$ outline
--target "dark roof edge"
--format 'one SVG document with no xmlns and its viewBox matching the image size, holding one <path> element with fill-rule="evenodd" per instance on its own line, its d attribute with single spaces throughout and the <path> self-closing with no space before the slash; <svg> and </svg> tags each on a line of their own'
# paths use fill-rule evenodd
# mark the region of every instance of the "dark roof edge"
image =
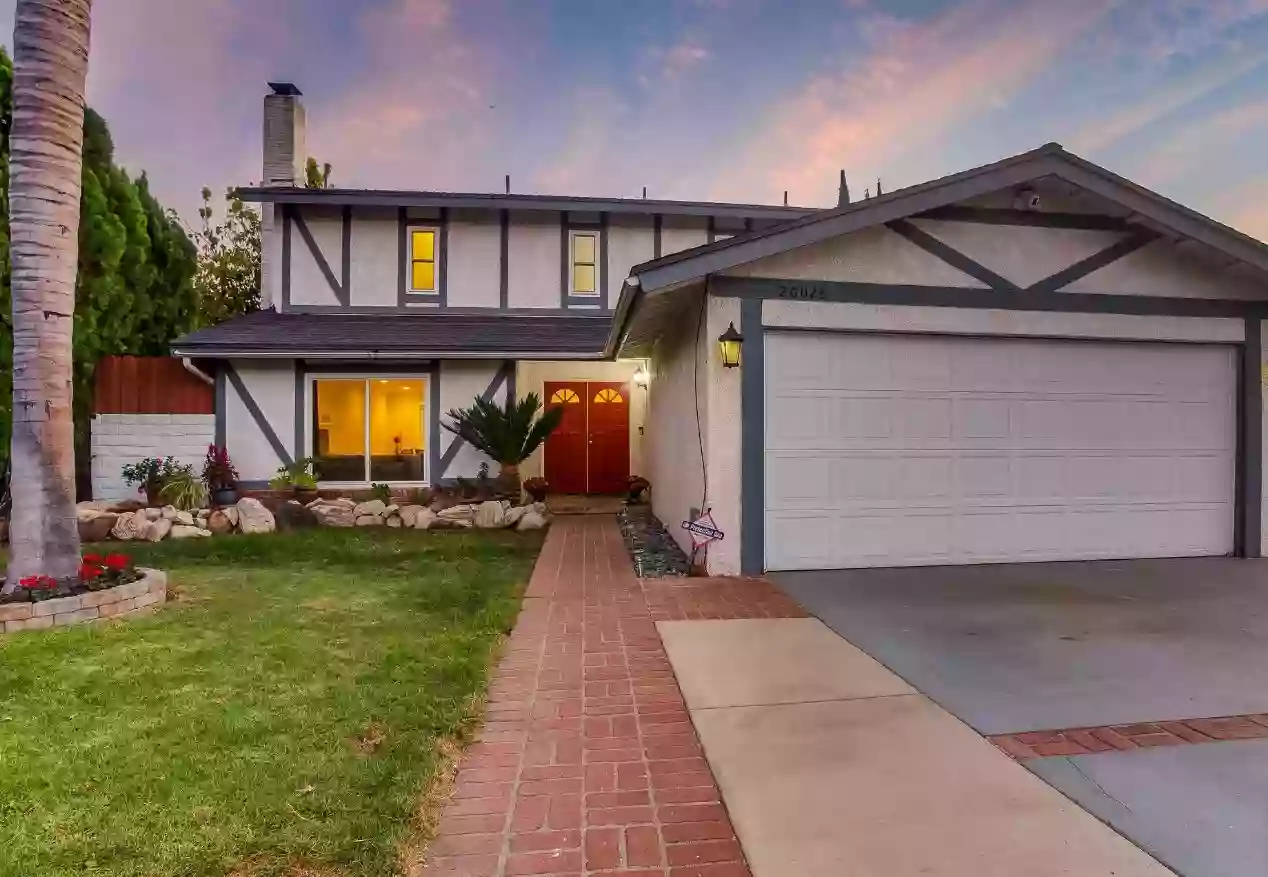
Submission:
<svg viewBox="0 0 1268 877">
<path fill-rule="evenodd" d="M 309 205 L 344 205 L 374 207 L 443 207 L 461 209 L 501 209 L 558 212 L 601 212 L 646 215 L 720 216 L 755 217 L 783 220 L 797 219 L 819 212 L 823 208 L 721 202 L 582 197 L 522 194 L 466 193 L 397 190 L 311 189 L 295 187 L 241 187 L 235 191 L 244 201 Z"/>
<path fill-rule="evenodd" d="M 296 348 L 292 349 L 273 349 L 249 346 L 231 346 L 227 344 L 173 344 L 170 349 L 174 357 L 213 358 L 337 360 L 342 361 L 363 359 L 373 361 L 425 361 L 445 359 L 484 360 L 515 360 L 588 361 L 603 360 L 609 358 L 603 350 L 580 352 L 513 350 L 503 350 L 495 352 L 473 351 L 391 350 L 325 350 Z"/>
</svg>

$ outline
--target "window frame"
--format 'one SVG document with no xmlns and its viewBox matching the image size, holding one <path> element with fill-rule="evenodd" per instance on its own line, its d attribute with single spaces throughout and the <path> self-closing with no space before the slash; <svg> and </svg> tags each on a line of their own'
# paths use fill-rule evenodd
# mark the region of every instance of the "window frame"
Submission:
<svg viewBox="0 0 1268 877">
<path fill-rule="evenodd" d="M 569 230 L 568 260 L 566 267 L 568 275 L 568 297 L 590 300 L 602 298 L 601 279 L 599 267 L 602 261 L 603 232 L 602 228 L 574 228 Z M 588 265 L 593 270 L 593 291 L 579 291 L 575 285 L 575 270 L 580 265 Z M 579 262 L 576 255 L 576 240 L 581 237 L 589 237 L 594 241 L 593 262 Z"/>
<path fill-rule="evenodd" d="M 318 381 L 335 381 L 360 382 L 365 386 L 363 418 L 364 422 L 363 481 L 319 481 L 319 488 L 340 489 L 363 488 L 375 482 L 370 478 L 372 461 L 371 444 L 371 384 L 379 380 L 421 382 L 424 403 L 422 433 L 425 442 L 422 455 L 423 480 L 385 481 L 389 486 L 416 487 L 431 487 L 433 442 L 439 439 L 430 426 L 438 413 L 432 412 L 432 398 L 431 394 L 433 375 L 429 372 L 377 372 L 371 373 L 309 372 L 304 375 L 306 382 L 305 404 L 307 429 L 305 439 L 305 449 L 309 458 L 317 457 L 317 399 L 316 386 Z"/>
<path fill-rule="evenodd" d="M 442 261 L 444 256 L 442 243 L 444 239 L 441 222 L 411 222 L 406 226 L 405 247 L 405 292 L 407 297 L 426 298 L 439 298 L 442 292 Z M 429 289 L 418 289 L 413 286 L 413 267 L 416 262 L 427 262 L 423 259 L 415 259 L 413 248 L 414 234 L 418 232 L 430 232 L 433 237 L 433 258 L 430 262 L 433 266 L 433 287 Z"/>
</svg>

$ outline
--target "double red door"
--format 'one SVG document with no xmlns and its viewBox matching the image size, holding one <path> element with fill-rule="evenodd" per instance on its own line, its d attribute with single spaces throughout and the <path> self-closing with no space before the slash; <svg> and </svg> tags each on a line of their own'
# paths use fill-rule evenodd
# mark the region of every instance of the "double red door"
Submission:
<svg viewBox="0 0 1268 877">
<path fill-rule="evenodd" d="M 547 408 L 561 407 L 564 413 L 561 425 L 546 439 L 544 469 L 546 478 L 555 493 L 618 493 L 624 491 L 629 473 L 629 393 L 626 384 L 610 382 L 560 381 L 544 383 Z"/>
</svg>

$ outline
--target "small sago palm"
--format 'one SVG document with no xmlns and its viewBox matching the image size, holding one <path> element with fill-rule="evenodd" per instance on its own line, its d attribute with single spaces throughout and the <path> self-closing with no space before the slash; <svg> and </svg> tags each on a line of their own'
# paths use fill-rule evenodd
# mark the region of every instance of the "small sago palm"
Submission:
<svg viewBox="0 0 1268 877">
<path fill-rule="evenodd" d="M 448 411 L 450 422 L 442 425 L 447 429 L 500 464 L 500 477 L 509 489 L 518 490 L 518 466 L 533 453 L 559 425 L 563 416 L 563 406 L 557 406 L 544 410 L 540 398 L 531 392 L 518 402 L 508 400 L 504 407 L 484 398 L 476 398 L 471 407 Z"/>
</svg>

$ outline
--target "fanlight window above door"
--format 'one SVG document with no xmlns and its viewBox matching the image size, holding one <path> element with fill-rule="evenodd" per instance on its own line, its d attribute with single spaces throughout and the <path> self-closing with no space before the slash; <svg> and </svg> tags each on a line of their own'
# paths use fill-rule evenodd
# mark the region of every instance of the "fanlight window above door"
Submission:
<svg viewBox="0 0 1268 877">
<path fill-rule="evenodd" d="M 574 390 L 565 388 L 555 391 L 552 395 L 550 401 L 553 404 L 572 404 L 580 402 L 579 396 Z"/>
<path fill-rule="evenodd" d="M 622 403 L 623 399 L 619 392 L 610 388 L 606 388 L 599 391 L 594 398 L 594 403 Z"/>
</svg>

